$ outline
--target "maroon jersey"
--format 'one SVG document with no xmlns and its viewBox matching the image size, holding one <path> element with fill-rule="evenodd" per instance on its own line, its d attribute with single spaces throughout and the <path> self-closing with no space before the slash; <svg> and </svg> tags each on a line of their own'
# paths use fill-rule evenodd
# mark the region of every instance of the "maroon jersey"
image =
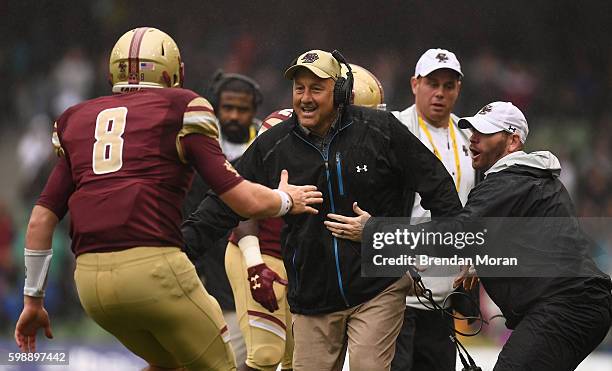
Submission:
<svg viewBox="0 0 612 371">
<path fill-rule="evenodd" d="M 113 251 L 139 246 L 182 246 L 181 223 L 181 205 L 192 179 L 194 165 L 214 191 L 220 195 L 243 180 L 225 159 L 219 147 L 216 119 L 208 101 L 189 90 L 174 88 L 170 89 L 149 89 L 99 98 L 82 103 L 69 109 L 57 120 L 54 141 L 57 151 L 65 157 L 57 165 L 37 203 L 53 211 L 61 218 L 67 206 L 70 212 L 72 247 L 74 253 Z M 66 181 L 68 176 L 72 183 Z"/>
<path fill-rule="evenodd" d="M 261 253 L 266 255 L 273 256 L 277 258 L 281 258 L 281 245 L 280 238 L 282 227 L 284 226 L 284 222 L 282 218 L 269 218 L 265 219 L 258 220 L 258 235 L 260 250 Z M 235 233 L 233 232 L 229 236 L 229 241 L 238 246 L 238 241 Z"/>
<path fill-rule="evenodd" d="M 279 258 L 281 258 L 281 245 L 280 240 L 281 230 L 284 225 L 284 222 L 282 218 L 269 218 L 258 221 L 259 229 L 259 237 L 261 253 Z"/>
</svg>

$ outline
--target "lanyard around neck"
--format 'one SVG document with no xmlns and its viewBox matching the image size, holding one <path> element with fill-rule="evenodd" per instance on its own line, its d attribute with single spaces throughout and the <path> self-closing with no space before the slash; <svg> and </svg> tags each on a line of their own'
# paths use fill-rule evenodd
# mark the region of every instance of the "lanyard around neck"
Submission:
<svg viewBox="0 0 612 371">
<path fill-rule="evenodd" d="M 454 129 L 454 125 L 451 118 L 449 118 L 449 128 L 451 139 L 453 145 L 453 149 L 457 176 L 456 179 L 456 188 L 457 192 L 459 192 L 461 177 L 461 173 L 460 162 L 455 131 Z M 424 122 L 420 116 L 418 116 L 418 120 L 420 128 L 424 132 L 430 143 L 432 147 L 435 156 L 441 161 L 442 161 L 441 155 L 434 143 L 433 139 L 429 130 Z"/>
</svg>

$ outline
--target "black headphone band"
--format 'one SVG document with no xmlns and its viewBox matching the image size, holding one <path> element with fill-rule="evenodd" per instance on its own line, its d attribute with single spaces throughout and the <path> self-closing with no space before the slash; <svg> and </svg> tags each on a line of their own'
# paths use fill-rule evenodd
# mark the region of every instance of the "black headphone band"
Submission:
<svg viewBox="0 0 612 371">
<path fill-rule="evenodd" d="M 253 91 L 254 97 L 253 96 L 255 108 L 259 107 L 263 101 L 263 95 L 260 87 L 258 83 L 254 80 L 244 75 L 235 73 L 225 73 L 221 70 L 218 70 L 215 74 L 212 81 L 211 85 L 212 95 L 214 98 L 215 103 L 218 103 L 219 95 L 223 89 L 224 86 L 233 80 L 241 81 L 245 83 L 251 87 Z"/>
</svg>

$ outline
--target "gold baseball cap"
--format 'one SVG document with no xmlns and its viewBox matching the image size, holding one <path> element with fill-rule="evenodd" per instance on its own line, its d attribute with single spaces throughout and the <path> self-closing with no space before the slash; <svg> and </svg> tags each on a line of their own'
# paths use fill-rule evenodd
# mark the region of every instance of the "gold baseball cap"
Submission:
<svg viewBox="0 0 612 371">
<path fill-rule="evenodd" d="M 296 63 L 287 69 L 284 74 L 285 78 L 292 80 L 298 69 L 303 67 L 308 69 L 317 76 L 324 79 L 329 78 L 336 80 L 341 76 L 341 67 L 339 62 L 333 57 L 331 53 L 320 50 L 311 50 L 304 53 L 298 57 Z"/>
</svg>

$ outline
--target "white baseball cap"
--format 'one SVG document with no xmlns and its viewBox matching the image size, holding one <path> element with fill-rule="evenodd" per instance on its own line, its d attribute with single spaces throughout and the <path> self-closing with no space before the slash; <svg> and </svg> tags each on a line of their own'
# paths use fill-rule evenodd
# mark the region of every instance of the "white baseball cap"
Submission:
<svg viewBox="0 0 612 371">
<path fill-rule="evenodd" d="M 428 49 L 419 59 L 415 68 L 415 77 L 428 75 L 432 72 L 439 69 L 447 68 L 455 71 L 462 77 L 464 76 L 461 70 L 460 64 L 454 53 L 447 50 L 437 48 L 439 49 Z"/>
<path fill-rule="evenodd" d="M 487 104 L 474 115 L 475 116 L 462 118 L 458 121 L 458 126 L 463 129 L 473 128 L 477 131 L 484 134 L 491 134 L 504 131 L 514 134 L 518 134 L 522 143 L 525 143 L 529 130 L 526 118 L 520 110 L 510 102 L 502 102 L 498 101 Z"/>
</svg>

